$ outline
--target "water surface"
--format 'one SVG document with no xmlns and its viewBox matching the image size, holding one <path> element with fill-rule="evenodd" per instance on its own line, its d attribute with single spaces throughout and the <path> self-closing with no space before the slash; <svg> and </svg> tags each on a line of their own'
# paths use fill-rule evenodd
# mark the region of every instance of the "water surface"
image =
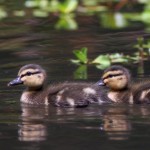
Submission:
<svg viewBox="0 0 150 150">
<path fill-rule="evenodd" d="M 134 51 L 133 45 L 136 43 L 136 37 L 142 36 L 146 38 L 150 38 L 150 34 L 144 30 L 143 26 L 113 31 L 113 30 L 102 29 L 95 23 L 89 25 L 82 22 L 81 23 L 78 31 L 57 31 L 52 28 L 51 22 L 47 19 L 28 19 L 30 18 L 18 19 L 6 19 L 1 22 L 0 33 L 0 101 L 0 149 L 12 149 L 25 150 L 42 149 L 46 150 L 50 149 L 73 150 L 88 150 L 109 149 L 113 150 L 120 149 L 133 149 L 131 150 L 149 149 L 150 143 L 150 131 L 149 127 L 150 121 L 149 117 L 150 113 L 150 106 L 140 105 L 92 105 L 89 107 L 81 109 L 65 108 L 58 108 L 51 106 L 47 107 L 41 106 L 31 106 L 21 105 L 19 101 L 21 93 L 24 88 L 22 86 L 10 88 L 7 87 L 7 83 L 11 80 L 16 77 L 19 68 L 23 65 L 31 63 L 36 63 L 41 65 L 46 69 L 49 76 L 49 83 L 69 80 L 74 80 L 74 73 L 78 66 L 74 65 L 69 62 L 69 59 L 74 57 L 72 53 L 73 49 L 84 47 L 88 47 L 89 51 L 89 57 L 92 59 L 99 55 L 114 52 L 124 52 L 126 55 Z M 135 78 L 139 77 L 138 70 L 138 66 L 142 66 L 144 70 L 142 78 L 150 77 L 149 61 L 146 61 L 141 64 L 128 64 L 124 66 L 129 68 Z M 100 77 L 102 71 L 97 69 L 95 66 L 87 66 L 87 82 L 90 81 L 96 82 Z"/>
</svg>

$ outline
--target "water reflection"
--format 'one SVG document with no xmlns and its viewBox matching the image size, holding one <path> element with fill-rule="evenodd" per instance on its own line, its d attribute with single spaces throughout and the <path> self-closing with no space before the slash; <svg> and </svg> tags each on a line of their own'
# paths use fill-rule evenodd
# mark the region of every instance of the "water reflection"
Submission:
<svg viewBox="0 0 150 150">
<path fill-rule="evenodd" d="M 117 109 L 114 107 L 110 107 L 112 108 L 108 109 L 107 113 L 103 115 L 103 119 L 104 123 L 103 125 L 103 129 L 106 133 L 109 139 L 112 140 L 127 140 L 129 137 L 131 129 L 132 129 L 131 124 L 128 118 L 128 110 L 120 108 L 121 109 Z"/>
<path fill-rule="evenodd" d="M 128 108 L 123 108 L 120 106 L 112 106 L 110 105 L 108 106 L 92 107 L 93 108 L 85 112 L 85 118 L 87 122 L 91 122 L 90 124 L 88 123 L 84 124 L 84 126 L 80 126 L 77 128 L 81 128 L 87 130 L 97 130 L 98 133 L 100 133 L 100 135 L 105 134 L 107 139 L 116 141 L 119 140 L 128 140 L 130 136 L 132 128 L 132 125 L 128 117 L 130 112 Z"/>
<path fill-rule="evenodd" d="M 102 133 L 106 133 L 105 134 L 109 140 L 128 140 L 130 136 L 132 128 L 131 122 L 130 121 L 128 117 L 130 112 L 128 108 L 123 108 L 119 106 L 113 106 L 109 105 L 111 106 L 98 106 L 90 107 L 86 109 L 78 110 L 73 108 L 66 110 L 68 109 L 63 110 L 65 109 L 58 108 L 57 111 L 58 119 L 57 117 L 57 122 L 62 123 L 70 123 L 75 122 L 75 124 L 74 128 L 97 131 L 98 134 L 99 132 L 101 136 Z M 79 120 L 85 123 L 78 123 Z"/>
<path fill-rule="evenodd" d="M 80 135 L 80 132 L 83 131 L 86 133 L 86 131 L 90 131 L 94 132 L 100 136 L 99 138 L 106 138 L 112 141 L 125 141 L 129 140 L 132 136 L 132 132 L 134 127 L 133 121 L 130 117 L 134 118 L 134 116 L 142 116 L 142 118 L 147 120 L 148 125 L 150 121 L 146 119 L 149 114 L 149 108 L 144 106 L 123 106 L 117 105 L 113 106 L 111 105 L 95 106 L 91 106 L 87 108 L 82 109 L 68 108 L 46 107 L 45 106 L 41 107 L 37 106 L 21 105 L 22 109 L 21 120 L 22 121 L 19 125 L 18 130 L 18 137 L 19 141 L 43 141 L 48 140 L 48 137 L 51 138 L 60 134 L 63 130 L 67 130 L 71 131 L 73 136 L 77 133 Z M 143 121 L 138 119 L 138 123 L 143 124 Z M 61 130 L 59 129 L 61 125 Z"/>
<path fill-rule="evenodd" d="M 124 106 L 116 105 L 118 106 L 109 107 L 102 116 L 103 124 L 100 128 L 101 128 L 101 130 L 105 132 L 109 140 L 129 140 L 134 135 L 133 130 L 135 130 L 135 125 L 134 123 L 142 125 L 150 124 L 149 119 L 150 112 L 149 110 L 149 106 L 143 105 L 136 105 L 128 106 L 130 105 Z M 139 131 L 136 131 L 136 133 L 137 135 Z M 144 131 L 143 129 L 142 133 Z M 142 135 L 140 134 L 139 134 L 140 136 Z"/>
<path fill-rule="evenodd" d="M 44 107 L 42 108 L 38 106 L 36 107 L 25 105 L 24 104 L 20 107 L 22 107 L 22 112 L 21 117 L 22 121 L 20 125 L 19 124 L 19 129 L 18 134 L 19 132 L 19 137 L 18 137 L 20 141 L 41 141 L 46 140 L 47 134 L 47 129 L 45 125 L 44 120 L 47 115 L 47 108 Z"/>
</svg>

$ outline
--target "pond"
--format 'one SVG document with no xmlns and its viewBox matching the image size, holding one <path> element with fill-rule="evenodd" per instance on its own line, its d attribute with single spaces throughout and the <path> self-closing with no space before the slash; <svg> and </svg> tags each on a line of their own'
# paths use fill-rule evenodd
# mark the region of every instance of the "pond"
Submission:
<svg viewBox="0 0 150 150">
<path fill-rule="evenodd" d="M 49 76 L 48 81 L 49 83 L 76 80 L 97 82 L 102 74 L 102 70 L 98 69 L 92 65 L 86 66 L 86 79 L 79 75 L 77 71 L 79 66 L 71 63 L 69 59 L 74 58 L 72 51 L 84 47 L 88 47 L 88 58 L 93 59 L 100 54 L 104 54 L 116 52 L 122 52 L 126 54 L 131 54 L 135 50 L 133 47 L 138 37 L 150 38 L 149 32 L 145 30 L 145 26 L 138 23 L 133 26 L 127 28 L 114 30 L 103 28 L 95 21 L 94 23 L 94 17 L 87 17 L 83 16 L 78 18 L 79 24 L 78 30 L 69 31 L 67 30 L 56 30 L 52 27 L 53 23 L 49 18 L 33 18 L 28 16 L 23 18 L 11 17 L 1 20 L 0 33 L 0 103 L 0 148 L 9 150 L 10 149 L 26 150 L 41 149 L 46 150 L 50 149 L 79 150 L 118 149 L 134 149 L 138 150 L 143 149 L 149 149 L 150 145 L 150 131 L 149 127 L 150 123 L 150 105 L 96 105 L 94 104 L 86 108 L 72 109 L 74 108 L 59 108 L 51 106 L 29 106 L 21 104 L 19 100 L 24 87 L 20 86 L 11 88 L 7 87 L 7 83 L 14 78 L 15 78 L 20 67 L 26 64 L 33 63 L 40 64 L 46 69 Z M 135 79 L 142 78 L 150 78 L 149 60 L 134 64 L 125 64 L 126 67 L 130 69 Z M 142 69 L 142 73 L 139 73 L 139 69 Z"/>
</svg>

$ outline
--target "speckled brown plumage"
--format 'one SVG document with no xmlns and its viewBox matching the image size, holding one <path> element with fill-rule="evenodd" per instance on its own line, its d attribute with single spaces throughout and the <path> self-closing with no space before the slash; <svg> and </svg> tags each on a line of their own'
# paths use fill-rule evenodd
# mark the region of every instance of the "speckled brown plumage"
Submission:
<svg viewBox="0 0 150 150">
<path fill-rule="evenodd" d="M 103 96 L 105 100 L 108 99 L 114 102 L 119 103 L 131 103 L 129 104 L 137 103 L 135 104 L 144 103 L 150 103 L 150 80 L 144 81 L 144 80 L 137 82 L 135 82 L 131 81 L 131 76 L 129 70 L 123 67 L 124 66 L 115 65 L 105 70 L 99 83 L 99 85 L 104 85 L 108 87 L 107 91 Z"/>
<path fill-rule="evenodd" d="M 25 85 L 27 87 L 25 91 L 23 93 L 20 100 L 21 102 L 31 104 L 43 104 L 47 105 L 51 103 L 52 104 L 56 106 L 69 107 L 84 107 L 89 105 L 89 103 L 95 102 L 99 103 L 103 102 L 101 99 L 101 94 L 102 88 L 92 83 L 72 82 L 66 82 L 54 84 L 47 86 L 46 83 L 46 79 L 47 75 L 45 70 L 40 66 L 35 64 L 31 64 L 23 66 L 19 71 L 18 76 L 18 77 L 12 81 L 7 85 L 11 86 L 21 84 Z"/>
</svg>

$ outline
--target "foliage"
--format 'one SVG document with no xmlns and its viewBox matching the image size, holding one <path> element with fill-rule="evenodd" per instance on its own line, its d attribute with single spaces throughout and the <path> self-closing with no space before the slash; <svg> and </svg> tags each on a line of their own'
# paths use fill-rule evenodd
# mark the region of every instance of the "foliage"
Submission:
<svg viewBox="0 0 150 150">
<path fill-rule="evenodd" d="M 134 54 L 140 57 L 144 58 L 150 55 L 150 40 L 145 41 L 143 37 L 139 37 L 138 39 L 137 37 L 137 44 L 133 46 L 139 50 Z"/>
<path fill-rule="evenodd" d="M 79 64 L 81 63 L 82 64 L 87 64 L 88 62 L 87 52 L 87 48 L 83 47 L 85 48 L 82 48 L 78 50 L 74 50 L 73 52 L 77 59 L 74 59 L 70 60 L 74 63 Z"/>
<path fill-rule="evenodd" d="M 76 9 L 78 5 L 78 0 L 66 0 L 62 1 L 56 0 L 27 0 L 26 2 L 26 6 L 28 7 L 35 8 L 37 9 L 33 9 L 33 14 L 38 17 L 48 17 L 49 13 L 53 13 L 58 15 L 58 21 L 56 23 L 55 28 L 58 29 L 74 30 L 78 28 L 76 21 L 74 20 L 74 16 L 75 16 L 74 12 Z"/>
<path fill-rule="evenodd" d="M 150 25 L 150 4 L 149 0 L 137 0 L 137 4 L 141 4 L 141 7 L 144 6 L 142 12 L 134 13 L 134 11 L 132 13 L 128 13 L 128 11 L 121 13 L 117 10 L 120 10 L 125 7 L 126 9 L 129 5 L 134 9 L 134 3 L 131 3 L 127 1 L 118 1 L 114 0 L 110 1 L 100 0 L 102 1 L 96 0 L 80 0 L 82 1 L 76 0 L 62 0 L 64 1 L 56 0 L 26 0 L 26 7 L 30 7 L 33 8 L 33 13 L 35 16 L 39 16 L 41 17 L 48 16 L 50 12 L 51 13 L 57 14 L 59 19 L 55 25 L 56 29 L 63 29 L 74 30 L 78 28 L 77 22 L 76 22 L 75 18 L 77 14 L 78 13 L 86 15 L 96 15 L 98 16 L 102 26 L 105 28 L 110 28 L 114 29 L 118 28 L 122 28 L 126 27 L 130 25 L 130 20 L 135 21 L 141 21 L 145 23 L 146 24 Z M 110 10 L 114 10 L 114 14 L 112 11 Z M 150 30 L 150 28 L 148 25 L 148 29 Z"/>
<path fill-rule="evenodd" d="M 5 8 L 0 7 L 0 19 L 2 19 L 6 17 L 7 17 L 7 12 L 3 9 Z"/>
<path fill-rule="evenodd" d="M 133 12 L 131 16 L 131 13 L 124 13 L 125 16 L 127 20 L 132 21 L 136 22 L 134 21 L 140 21 L 146 24 L 147 26 L 147 28 L 145 29 L 150 30 L 150 1 L 148 0 L 138 0 L 139 4 L 140 4 L 140 3 L 144 5 L 142 12 Z"/>
<path fill-rule="evenodd" d="M 11 16 L 21 17 L 25 17 L 29 14 L 28 11 L 32 13 L 33 17 L 55 17 L 57 18 L 54 27 L 59 30 L 61 29 L 66 30 L 77 30 L 78 28 L 78 24 L 76 18 L 78 16 L 89 16 L 94 15 L 92 16 L 97 16 L 97 18 L 103 28 L 115 29 L 128 27 L 132 23 L 136 21 L 140 21 L 147 25 L 146 29 L 150 31 L 150 1 L 148 0 L 138 0 L 135 2 L 112 0 L 58 0 L 25 0 L 24 4 L 21 1 L 13 2 L 13 4 L 10 8 L 6 1 L 2 0 L 0 4 L 0 20 L 1 20 L 7 17 L 13 17 Z M 139 5 L 141 11 L 137 13 L 136 9 L 139 9 Z M 128 8 L 130 8 L 131 12 L 128 11 Z M 26 9 L 26 8 L 30 8 L 31 9 Z"/>
<path fill-rule="evenodd" d="M 100 69 L 104 69 L 108 67 L 113 63 L 127 63 L 129 60 L 128 56 L 124 56 L 124 55 L 119 53 L 116 53 L 112 54 L 100 55 L 92 61 L 92 63 L 97 65 L 95 66 Z"/>
<path fill-rule="evenodd" d="M 94 60 L 90 61 L 89 60 L 87 56 L 87 48 L 82 48 L 79 50 L 74 50 L 73 52 L 77 59 L 74 60 L 74 59 L 71 60 L 72 62 L 79 65 L 88 64 L 94 64 L 99 69 L 104 69 L 110 66 L 111 64 L 116 63 L 136 63 L 141 61 L 142 60 L 146 60 L 148 58 L 150 49 L 150 41 L 145 42 L 143 38 L 141 37 L 140 36 L 137 40 L 137 44 L 133 47 L 137 48 L 137 52 L 134 53 L 130 55 L 125 55 L 121 53 L 106 54 L 102 54 L 96 57 Z"/>
</svg>

